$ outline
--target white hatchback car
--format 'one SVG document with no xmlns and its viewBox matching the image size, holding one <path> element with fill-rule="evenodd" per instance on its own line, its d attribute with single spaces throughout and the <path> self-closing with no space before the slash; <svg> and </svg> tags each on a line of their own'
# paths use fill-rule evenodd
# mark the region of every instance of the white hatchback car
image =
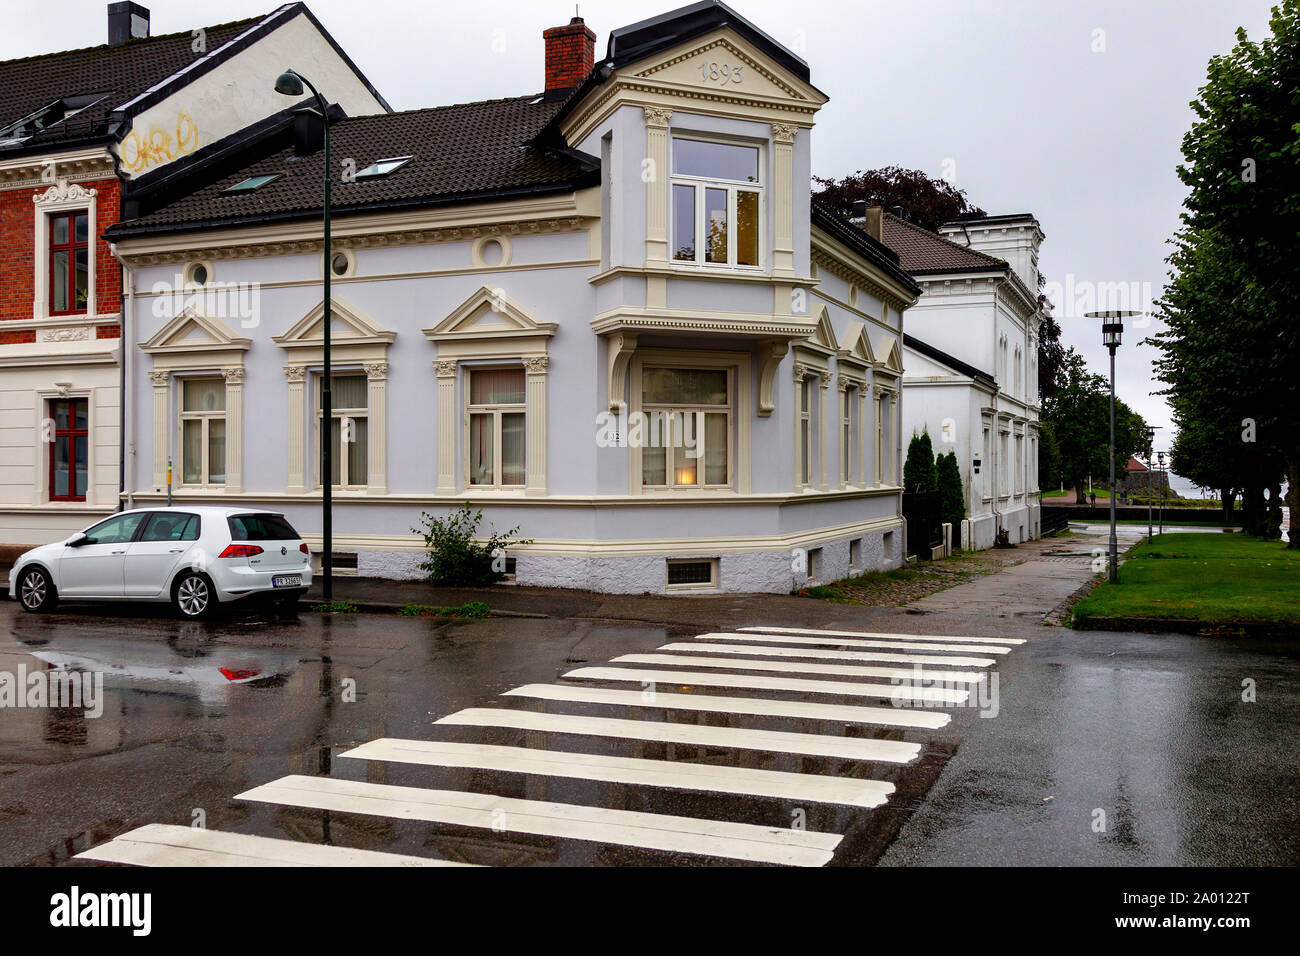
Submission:
<svg viewBox="0 0 1300 956">
<path fill-rule="evenodd" d="M 62 600 L 171 602 L 184 619 L 197 619 L 209 615 L 218 605 L 262 597 L 290 610 L 311 585 L 311 558 L 309 548 L 282 515 L 258 510 L 197 506 L 176 506 L 123 511 L 61 542 L 38 547 L 21 555 L 10 572 L 10 594 L 29 612 L 46 611 Z"/>
</svg>

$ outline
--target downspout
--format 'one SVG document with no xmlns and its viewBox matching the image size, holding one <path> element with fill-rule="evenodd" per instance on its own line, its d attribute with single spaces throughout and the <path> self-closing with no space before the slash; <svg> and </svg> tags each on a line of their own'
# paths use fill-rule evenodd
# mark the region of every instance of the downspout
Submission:
<svg viewBox="0 0 1300 956">
<path fill-rule="evenodd" d="M 995 519 L 995 543 L 1001 530 L 1001 513 L 999 509 L 1000 479 L 1004 464 L 1001 459 L 1000 404 L 998 398 L 1003 388 L 1002 383 L 997 383 L 994 399 L 994 416 L 990 450 L 994 465 L 991 500 L 992 513 Z M 994 369 L 998 369 L 998 359 L 997 322 L 999 298 L 998 293 L 1000 280 L 995 280 L 993 286 L 993 326 L 992 330 L 994 349 Z"/>
<path fill-rule="evenodd" d="M 128 419 L 126 410 L 128 397 L 127 387 L 128 335 L 129 322 L 128 302 L 134 305 L 127 292 L 134 292 L 130 285 L 130 271 L 118 258 L 120 271 L 119 294 L 119 491 L 117 511 L 123 511 L 125 506 L 124 494 L 126 487 L 126 442 Z M 119 184 L 118 209 L 117 222 L 121 222 L 124 214 L 125 181 L 121 171 L 119 158 L 110 146 L 108 151 L 113 162 L 114 172 Z M 110 243 L 110 250 L 116 259 L 116 243 Z"/>
</svg>

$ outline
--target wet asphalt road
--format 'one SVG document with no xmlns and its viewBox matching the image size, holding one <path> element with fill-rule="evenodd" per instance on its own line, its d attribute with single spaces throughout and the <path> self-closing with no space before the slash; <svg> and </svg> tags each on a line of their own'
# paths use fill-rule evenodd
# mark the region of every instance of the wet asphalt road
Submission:
<svg viewBox="0 0 1300 956">
<path fill-rule="evenodd" d="M 690 640 L 702 628 L 558 619 L 500 619 L 461 623 L 394 617 L 304 615 L 287 621 L 252 614 L 203 624 L 177 622 L 158 609 L 85 608 L 36 618 L 0 602 L 0 672 L 59 660 L 106 672 L 106 708 L 99 719 L 59 710 L 0 710 L 0 864 L 65 864 L 77 853 L 146 823 L 191 824 L 198 816 L 211 829 L 495 865 L 701 864 L 722 861 L 616 845 L 234 800 L 234 795 L 292 773 L 786 827 L 799 814 L 808 830 L 844 833 L 832 864 L 1066 863 L 1300 863 L 1296 796 L 1297 664 L 1286 648 L 1180 636 L 1075 633 L 1036 625 L 1036 619 L 984 620 L 984 634 L 1013 634 L 1029 641 L 999 661 L 999 715 L 983 720 L 971 708 L 948 708 L 954 721 L 940 731 L 836 724 L 802 718 L 677 714 L 675 721 L 712 726 L 841 735 L 921 744 L 920 758 L 906 765 L 518 730 L 434 725 L 433 720 L 470 706 L 547 710 L 543 702 L 497 696 L 524 683 L 551 683 L 576 664 L 603 664 L 619 654 L 652 652 L 668 641 Z M 489 771 L 341 758 L 341 752 L 381 737 L 471 742 L 891 781 L 898 789 L 884 806 L 872 809 Z M 930 617 L 898 614 L 873 623 L 879 629 L 958 634 L 958 618 L 938 605 Z M 552 711 L 609 718 L 648 717 L 625 705 L 569 703 Z M 848 703 L 787 691 L 703 691 L 737 697 Z M 1238 703 L 1242 678 L 1256 680 L 1258 703 Z M 1107 812 L 1105 833 L 1092 832 L 1097 807 Z M 355 682 L 355 703 L 343 699 L 348 680 Z M 233 684 L 220 670 L 253 677 Z"/>
</svg>

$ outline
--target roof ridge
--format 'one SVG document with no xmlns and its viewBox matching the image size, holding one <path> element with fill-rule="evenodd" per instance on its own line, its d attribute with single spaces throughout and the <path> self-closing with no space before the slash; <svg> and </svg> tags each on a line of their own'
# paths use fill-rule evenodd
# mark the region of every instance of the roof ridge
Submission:
<svg viewBox="0 0 1300 956">
<path fill-rule="evenodd" d="M 344 117 L 330 125 L 351 121 L 382 117 L 412 116 L 417 114 L 438 112 L 444 110 L 492 105 L 520 101 L 532 100 L 545 95 L 541 93 L 536 93 L 507 97 L 503 97 L 479 101 L 473 101 L 435 106 L 420 107 L 407 110 L 393 111 L 385 113 L 370 113 Z"/>
<path fill-rule="evenodd" d="M 85 47 L 54 51 L 0 61 L 0 66 L 27 63 L 54 57 L 66 56 L 104 50 L 135 48 L 150 42 L 187 37 L 192 37 L 194 29 L 208 31 L 255 24 L 264 20 L 275 10 L 257 16 L 167 33 L 132 39 L 116 47 L 110 46 L 107 42 Z"/>
</svg>

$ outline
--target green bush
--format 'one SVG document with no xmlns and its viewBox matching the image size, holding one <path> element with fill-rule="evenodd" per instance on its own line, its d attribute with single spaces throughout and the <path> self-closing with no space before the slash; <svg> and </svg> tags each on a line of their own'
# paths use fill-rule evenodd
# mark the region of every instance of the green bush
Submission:
<svg viewBox="0 0 1300 956">
<path fill-rule="evenodd" d="M 490 609 L 484 602 L 472 601 L 455 607 L 445 607 L 421 605 L 414 603 L 408 603 L 397 609 L 397 613 L 402 616 L 412 617 L 417 616 L 452 617 L 456 618 L 479 619 L 489 616 Z"/>
<path fill-rule="evenodd" d="M 965 494 L 961 475 L 955 452 L 951 452 L 945 455 L 940 455 L 937 462 L 937 482 L 941 497 L 941 522 L 952 523 L 954 539 L 959 547 L 960 541 L 960 523 L 966 517 Z"/>
<path fill-rule="evenodd" d="M 914 434 L 910 442 L 904 466 L 904 491 L 911 492 L 937 490 L 938 486 L 933 447 L 927 430 L 918 435 Z"/>
<path fill-rule="evenodd" d="M 426 512 L 421 513 L 422 526 L 411 531 L 424 537 L 426 557 L 418 566 L 427 576 L 429 583 L 440 586 L 485 586 L 496 582 L 504 576 L 504 558 L 506 548 L 513 544 L 530 544 L 530 540 L 517 539 L 518 526 L 504 533 L 493 532 L 483 543 L 478 540 L 478 526 L 482 518 L 482 510 L 472 511 L 468 503 L 440 518 Z"/>
</svg>

